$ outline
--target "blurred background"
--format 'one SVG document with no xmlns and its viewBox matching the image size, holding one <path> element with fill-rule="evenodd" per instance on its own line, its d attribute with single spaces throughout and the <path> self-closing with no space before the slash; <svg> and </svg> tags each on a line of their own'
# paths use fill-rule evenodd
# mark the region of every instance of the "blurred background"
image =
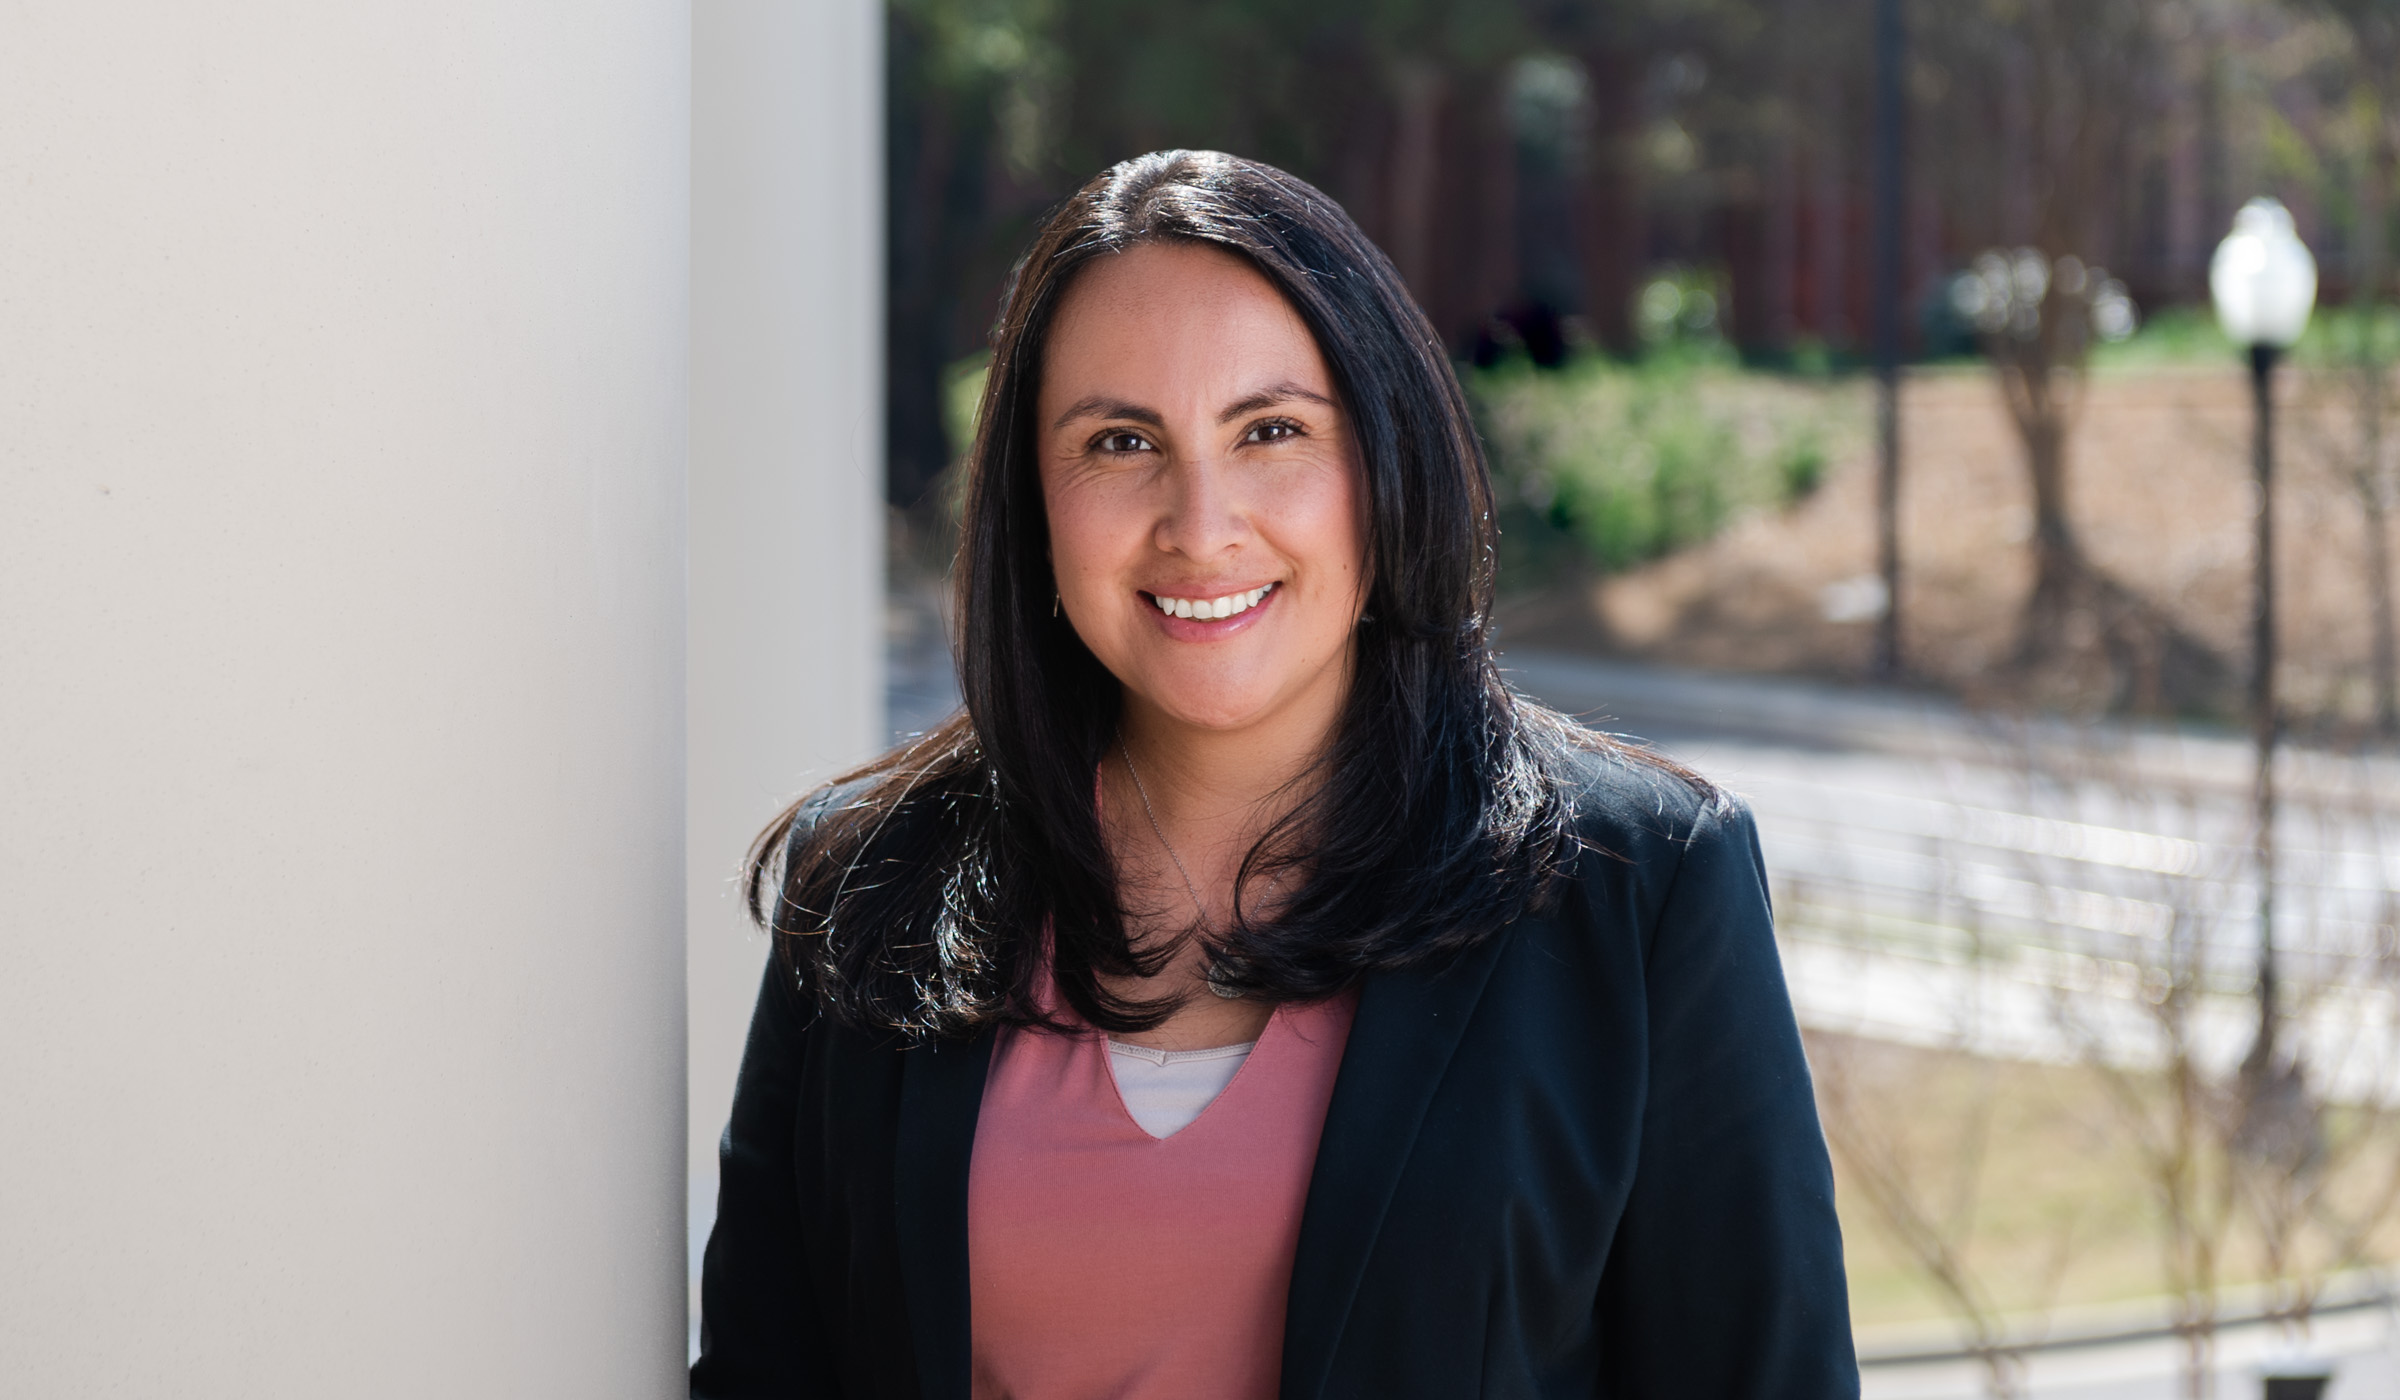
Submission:
<svg viewBox="0 0 2400 1400">
<path fill-rule="evenodd" d="M 1791 979 L 1834 1148 L 1870 1395 L 2400 1395 L 2386 1267 L 2400 1257 L 2400 729 L 2391 566 L 2400 445 L 2394 194 L 2400 151 L 2400 3 L 2386 0 L 1335 0 L 1303 8 L 1241 0 L 893 0 L 887 10 L 887 472 L 891 729 L 919 730 L 955 703 L 942 615 L 953 463 L 969 434 L 998 287 L 1044 213 L 1106 164 L 1157 147 L 1213 147 L 1278 163 L 1334 195 L 1390 255 L 1449 346 L 1478 413 L 1501 499 L 1500 638 L 1520 689 L 1698 763 L 1760 810 Z M 2314 267 L 2313 313 L 2298 339 L 2221 326 L 2210 272 L 2239 209 L 2276 199 Z"/>
</svg>

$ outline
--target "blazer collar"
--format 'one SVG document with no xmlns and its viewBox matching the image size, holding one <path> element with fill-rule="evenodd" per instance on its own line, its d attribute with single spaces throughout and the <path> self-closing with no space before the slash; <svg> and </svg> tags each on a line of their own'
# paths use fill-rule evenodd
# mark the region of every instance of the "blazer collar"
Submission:
<svg viewBox="0 0 2400 1400">
<path fill-rule="evenodd" d="M 1503 930 L 1443 967 L 1376 974 L 1365 979 L 1325 1122 L 1303 1214 L 1288 1301 L 1281 1393 L 1288 1400 L 1310 1400 L 1324 1390 L 1341 1334 L 1392 1197 L 1444 1072 L 1512 931 Z M 970 1041 L 922 1046 L 904 1052 L 894 1175 L 896 1224 L 907 1318 L 921 1395 L 927 1400 L 970 1400 L 972 1370 L 968 1222 L 968 1181 L 977 1119 L 996 1034 L 988 1029 Z"/>
<path fill-rule="evenodd" d="M 1327 1114 L 1304 1208 L 1287 1305 L 1280 1395 L 1286 1400 L 1314 1400 L 1325 1388 L 1343 1330 L 1385 1217 L 1437 1088 L 1513 928 L 1486 938 L 1446 966 L 1376 974 L 1366 978 Z"/>
<path fill-rule="evenodd" d="M 928 1400 L 970 1400 L 972 1363 L 968 1242 L 968 1183 L 975 1130 L 996 1033 L 987 1028 L 970 1041 L 928 1044 L 904 1051 L 894 1173 L 896 1228 L 905 1305 L 920 1394 Z"/>
</svg>

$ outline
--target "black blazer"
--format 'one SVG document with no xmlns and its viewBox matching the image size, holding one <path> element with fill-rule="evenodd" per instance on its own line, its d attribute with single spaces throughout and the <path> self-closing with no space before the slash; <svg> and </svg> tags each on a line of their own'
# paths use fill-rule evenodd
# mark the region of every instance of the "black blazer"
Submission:
<svg viewBox="0 0 2400 1400">
<path fill-rule="evenodd" d="M 1283 1400 L 1497 1397 L 1850 1397 L 1858 1392 L 1832 1180 L 1775 945 L 1754 825 L 1738 802 L 1703 802 L 1676 779 L 1619 759 L 1592 759 L 1579 804 L 1584 850 L 1561 897 L 1442 968 L 1378 974 L 1365 979 L 1306 1199 L 1288 1305 L 1281 1388 Z M 713 1400 L 830 1396 L 968 1400 L 970 1380 L 967 1172 L 993 1035 L 910 1050 L 812 1015 L 769 963 L 722 1147 L 718 1216 L 704 1257 L 702 1349 L 690 1393 Z"/>
</svg>

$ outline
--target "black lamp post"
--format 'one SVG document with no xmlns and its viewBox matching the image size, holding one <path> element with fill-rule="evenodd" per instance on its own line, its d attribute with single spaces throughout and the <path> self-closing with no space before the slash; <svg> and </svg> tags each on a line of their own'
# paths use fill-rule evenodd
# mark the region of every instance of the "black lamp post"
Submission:
<svg viewBox="0 0 2400 1400">
<path fill-rule="evenodd" d="M 2249 700 L 2255 754 L 2253 851 L 2258 887 L 2259 968 L 2258 973 L 2259 1027 L 2249 1066 L 2262 1086 L 2276 1078 L 2278 1014 L 2274 911 L 2276 798 L 2274 760 L 2280 725 L 2275 685 L 2276 644 L 2273 554 L 2273 372 L 2278 360 L 2304 333 L 2314 302 L 2317 275 L 2313 258 L 2298 238 L 2289 212 L 2277 200 L 2260 198 L 2245 204 L 2211 262 L 2210 287 L 2218 319 L 2227 336 L 2246 350 L 2250 362 L 2255 409 L 2253 461 L 2257 494 L 2252 608 L 2253 662 Z"/>
</svg>

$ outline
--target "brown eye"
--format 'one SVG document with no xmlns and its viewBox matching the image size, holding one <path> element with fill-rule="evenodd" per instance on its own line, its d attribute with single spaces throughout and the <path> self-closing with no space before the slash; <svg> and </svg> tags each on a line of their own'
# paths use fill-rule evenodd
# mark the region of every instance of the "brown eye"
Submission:
<svg viewBox="0 0 2400 1400">
<path fill-rule="evenodd" d="M 1276 419 L 1254 425 L 1245 436 L 1245 441 L 1252 443 L 1269 443 L 1282 441 L 1299 436 L 1301 432 L 1299 425 L 1287 419 Z"/>
<path fill-rule="evenodd" d="M 1150 444 L 1140 434 L 1124 430 L 1105 432 L 1096 444 L 1099 450 L 1110 453 L 1136 453 L 1149 450 Z"/>
</svg>

